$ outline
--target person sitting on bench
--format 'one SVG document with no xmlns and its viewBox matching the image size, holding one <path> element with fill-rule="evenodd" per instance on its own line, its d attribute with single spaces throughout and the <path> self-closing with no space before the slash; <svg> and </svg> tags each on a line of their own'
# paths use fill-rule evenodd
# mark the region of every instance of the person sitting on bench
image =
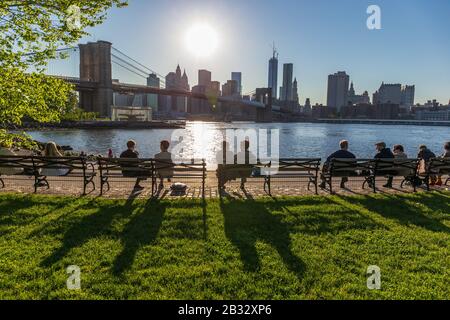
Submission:
<svg viewBox="0 0 450 320">
<path fill-rule="evenodd" d="M 430 160 L 436 157 L 435 153 L 434 153 L 425 145 L 421 145 L 419 148 L 419 152 L 417 158 L 421 159 L 421 163 L 420 165 L 421 167 L 419 172 L 423 172 L 422 173 L 426 172 L 426 168 Z M 430 178 L 429 185 L 432 186 L 436 185 L 437 180 L 437 176 L 435 175 L 430 175 Z"/>
<path fill-rule="evenodd" d="M 450 158 L 450 142 L 446 142 L 444 145 L 444 153 L 439 157 L 442 159 Z M 442 176 L 443 175 L 439 175 L 436 184 L 437 186 L 441 186 L 443 185 Z"/>
<path fill-rule="evenodd" d="M 157 160 L 155 165 L 158 176 L 160 180 L 159 188 L 162 189 L 164 188 L 164 179 L 167 179 L 170 184 L 172 178 L 174 174 L 172 158 L 172 154 L 168 150 L 170 146 L 169 141 L 164 140 L 160 142 L 160 150 L 162 151 L 154 156 L 155 160 Z M 157 161 L 161 159 L 161 162 Z"/>
<path fill-rule="evenodd" d="M 348 151 L 349 147 L 349 143 L 347 140 L 343 140 L 341 141 L 340 142 L 340 149 L 329 156 L 324 164 L 323 168 L 323 172 L 321 176 L 322 183 L 320 184 L 320 188 L 325 189 L 326 187 L 326 180 L 324 176 L 324 173 L 328 172 L 330 164 L 333 158 L 334 159 L 356 159 L 356 156 L 352 153 Z M 345 188 L 345 183 L 348 182 L 348 177 L 342 177 L 340 186 L 341 188 Z"/>
<path fill-rule="evenodd" d="M 121 164 L 122 168 L 122 173 L 124 177 L 137 177 L 136 182 L 134 188 L 136 190 L 140 190 L 144 188 L 140 184 L 140 182 L 147 179 L 141 177 L 145 174 L 139 170 L 134 169 L 139 167 L 137 163 L 131 163 L 131 161 L 125 161 Z M 139 159 L 139 153 L 136 149 L 136 142 L 130 139 L 127 143 L 127 150 L 121 153 L 120 158 L 123 159 Z"/>
<path fill-rule="evenodd" d="M 391 149 L 386 147 L 386 143 L 384 142 L 379 142 L 375 144 L 376 150 L 378 151 L 376 155 L 375 154 L 374 159 L 395 159 L 395 156 L 391 150 Z M 387 188 L 392 188 L 393 184 L 393 177 L 388 174 L 398 174 L 395 172 L 386 172 L 387 176 L 388 175 L 388 179 L 387 183 L 382 187 Z M 373 188 L 374 181 L 371 178 L 368 182 L 370 187 Z"/>
<path fill-rule="evenodd" d="M 241 183 L 240 187 L 243 191 L 245 188 L 245 184 L 248 178 L 252 176 L 253 169 L 253 165 L 257 165 L 257 159 L 255 155 L 250 151 L 250 143 L 247 139 L 241 143 L 241 150 L 235 157 L 235 162 L 238 168 L 239 168 L 238 173 L 240 179 L 241 177 Z"/>
<path fill-rule="evenodd" d="M 52 165 L 44 166 L 44 167 L 41 172 L 42 177 L 43 176 L 63 176 L 68 175 L 71 171 L 71 169 L 63 165 L 51 164 Z M 62 158 L 63 154 L 59 151 L 57 146 L 55 142 L 48 142 L 45 146 L 43 156 L 47 158 Z"/>
<path fill-rule="evenodd" d="M 233 167 L 235 159 L 233 151 L 230 150 L 230 144 L 226 141 L 222 141 L 222 148 L 216 155 L 216 159 L 218 166 L 216 174 L 218 179 L 219 191 L 225 191 L 225 184 L 228 182 L 236 179 L 236 174 L 232 172 L 226 170 L 226 168 Z"/>
</svg>

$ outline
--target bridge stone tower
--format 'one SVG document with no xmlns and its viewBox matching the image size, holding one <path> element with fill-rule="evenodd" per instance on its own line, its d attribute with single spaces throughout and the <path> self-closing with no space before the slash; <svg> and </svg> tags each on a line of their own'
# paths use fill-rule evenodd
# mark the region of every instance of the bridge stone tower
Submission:
<svg viewBox="0 0 450 320">
<path fill-rule="evenodd" d="M 111 117 L 111 108 L 113 104 L 112 70 L 111 55 L 112 43 L 105 41 L 98 41 L 98 42 L 79 45 L 80 57 L 80 81 L 95 84 L 90 90 L 80 90 L 80 105 L 86 112 L 95 112 L 99 113 L 101 117 Z"/>
</svg>

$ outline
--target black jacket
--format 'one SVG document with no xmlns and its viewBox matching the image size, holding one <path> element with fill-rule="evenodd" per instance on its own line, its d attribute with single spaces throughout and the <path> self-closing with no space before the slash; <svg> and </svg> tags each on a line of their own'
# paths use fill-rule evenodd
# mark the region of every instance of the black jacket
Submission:
<svg viewBox="0 0 450 320">
<path fill-rule="evenodd" d="M 354 159 L 356 158 L 354 154 L 346 150 L 343 150 L 341 149 L 332 154 L 327 158 L 326 163 L 330 163 L 332 159 Z"/>
<path fill-rule="evenodd" d="M 391 159 L 395 158 L 394 154 L 392 152 L 389 148 L 384 148 L 384 149 L 380 151 L 376 154 L 374 158 L 377 159 Z"/>
<path fill-rule="evenodd" d="M 423 160 L 428 161 L 433 158 L 436 158 L 436 156 L 432 151 L 428 149 L 423 149 L 425 150 L 420 151 L 418 155 L 418 158 Z"/>
</svg>

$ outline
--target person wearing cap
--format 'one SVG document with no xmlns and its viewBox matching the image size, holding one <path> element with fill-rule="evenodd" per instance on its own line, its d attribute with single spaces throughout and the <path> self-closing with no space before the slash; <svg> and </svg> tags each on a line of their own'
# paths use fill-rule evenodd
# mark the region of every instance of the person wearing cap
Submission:
<svg viewBox="0 0 450 320">
<path fill-rule="evenodd" d="M 396 157 L 395 156 L 389 147 L 388 149 L 385 142 L 379 142 L 375 144 L 377 152 L 377 153 L 374 157 L 374 159 L 393 159 Z M 393 177 L 389 175 L 387 183 L 382 187 L 388 188 L 392 188 L 393 181 Z M 369 182 L 369 186 L 373 186 L 373 181 Z"/>
</svg>

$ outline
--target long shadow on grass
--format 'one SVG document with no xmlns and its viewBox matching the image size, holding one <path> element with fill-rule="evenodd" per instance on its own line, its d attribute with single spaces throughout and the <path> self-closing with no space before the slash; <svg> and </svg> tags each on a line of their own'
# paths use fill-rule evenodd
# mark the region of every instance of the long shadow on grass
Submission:
<svg viewBox="0 0 450 320">
<path fill-rule="evenodd" d="M 137 253 L 142 247 L 149 245 L 154 244 L 159 234 L 168 207 L 175 208 L 179 205 L 181 209 L 194 208 L 201 208 L 202 215 L 201 220 L 199 216 L 173 215 L 165 220 L 167 225 L 165 236 L 174 239 L 180 238 L 197 239 L 201 239 L 205 240 L 207 236 L 207 225 L 206 202 L 202 200 L 201 204 L 195 201 L 178 203 L 177 201 L 160 201 L 155 199 L 148 202 L 144 208 L 133 215 L 125 227 L 121 236 L 121 239 L 123 248 L 120 254 L 116 258 L 113 265 L 112 271 L 114 275 L 119 276 L 132 267 Z M 204 235 L 200 237 L 200 232 Z"/>
<path fill-rule="evenodd" d="M 121 238 L 123 246 L 123 249 L 119 255 L 115 259 L 112 270 L 114 275 L 119 275 L 130 268 L 133 265 L 137 251 L 143 246 L 151 244 L 156 240 L 163 221 L 165 210 L 166 212 L 166 204 L 158 201 L 150 201 L 143 210 L 135 213 L 123 231 Z"/>
<path fill-rule="evenodd" d="M 42 266 L 47 267 L 56 263 L 65 257 L 72 249 L 80 247 L 86 242 L 99 236 L 112 233 L 111 226 L 113 221 L 119 218 L 123 218 L 132 214 L 136 207 L 133 203 L 135 197 L 130 197 L 124 206 L 119 203 L 113 205 L 109 204 L 102 205 L 98 204 L 98 209 L 95 213 L 87 215 L 82 218 L 71 223 L 64 232 L 63 230 L 64 236 L 61 246 L 41 262 Z"/>
<path fill-rule="evenodd" d="M 305 270 L 305 265 L 301 259 L 293 254 L 291 250 L 291 242 L 289 229 L 287 225 L 282 222 L 281 218 L 274 215 L 261 203 L 252 200 L 242 201 L 244 200 L 221 199 L 220 202 L 221 211 L 224 217 L 225 222 L 225 233 L 228 239 L 239 249 L 242 262 L 246 271 L 257 272 L 261 266 L 256 248 L 256 243 L 259 239 L 275 247 L 287 268 L 299 278 L 301 277 Z"/>
<path fill-rule="evenodd" d="M 365 197 L 340 197 L 349 203 L 363 207 L 384 217 L 398 222 L 403 225 L 414 225 L 436 232 L 443 232 L 450 233 L 450 228 L 439 220 L 446 218 L 441 213 L 446 213 L 448 197 L 438 193 L 431 195 L 423 193 L 418 193 L 413 196 L 407 197 L 392 195 L 384 195 L 380 197 L 369 196 Z M 421 206 L 426 206 L 429 210 L 424 210 Z"/>
</svg>

